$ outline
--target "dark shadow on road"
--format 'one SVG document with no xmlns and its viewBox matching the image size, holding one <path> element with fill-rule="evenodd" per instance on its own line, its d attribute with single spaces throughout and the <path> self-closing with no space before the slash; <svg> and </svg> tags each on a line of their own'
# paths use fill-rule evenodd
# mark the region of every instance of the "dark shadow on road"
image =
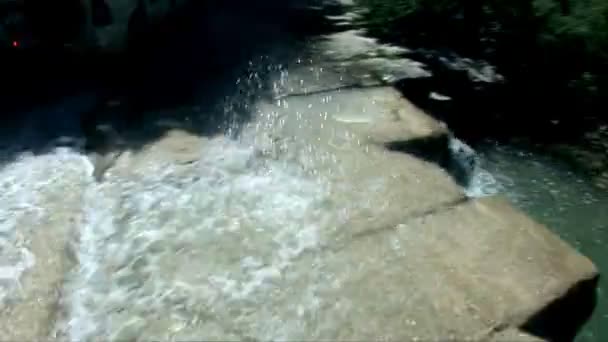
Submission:
<svg viewBox="0 0 608 342">
<path fill-rule="evenodd" d="M 295 58 L 306 37 L 329 30 L 331 26 L 320 7 L 308 6 L 315 1 L 279 0 L 257 1 L 231 0 L 227 1 L 194 1 L 164 24 L 147 31 L 145 37 L 134 40 L 128 53 L 122 56 L 100 56 L 84 58 L 61 51 L 40 51 L 28 54 L 0 56 L 7 62 L 1 64 L 8 72 L 2 82 L 8 90 L 0 95 L 0 110 L 3 114 L 0 136 L 1 163 L 11 161 L 21 152 L 44 153 L 57 144 L 74 145 L 95 134 L 97 125 L 107 124 L 120 134 L 128 137 L 125 148 L 138 149 L 160 137 L 169 129 L 177 128 L 205 136 L 224 133 L 250 119 L 252 101 L 271 94 L 271 76 L 291 59 Z M 96 139 L 89 139 L 88 148 L 96 148 Z"/>
</svg>

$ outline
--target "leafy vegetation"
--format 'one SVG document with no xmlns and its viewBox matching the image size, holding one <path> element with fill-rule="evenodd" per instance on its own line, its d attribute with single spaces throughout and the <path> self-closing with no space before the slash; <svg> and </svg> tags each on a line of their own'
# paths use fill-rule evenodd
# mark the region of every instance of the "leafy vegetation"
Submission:
<svg viewBox="0 0 608 342">
<path fill-rule="evenodd" d="M 358 0 L 359 4 L 368 9 L 361 22 L 373 35 L 414 48 L 448 49 L 469 57 L 486 59 L 495 64 L 512 85 L 511 89 L 518 89 L 523 101 L 529 100 L 546 104 L 551 102 L 555 105 L 549 110 L 559 110 L 562 116 L 585 116 L 608 119 L 608 115 L 599 111 L 608 92 L 608 0 Z"/>
</svg>

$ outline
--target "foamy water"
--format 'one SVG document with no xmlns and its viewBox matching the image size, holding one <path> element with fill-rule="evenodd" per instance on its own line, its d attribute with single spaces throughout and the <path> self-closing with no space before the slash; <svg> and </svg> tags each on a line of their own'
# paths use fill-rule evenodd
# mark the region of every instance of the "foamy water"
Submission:
<svg viewBox="0 0 608 342">
<path fill-rule="evenodd" d="M 468 197 L 475 198 L 485 197 L 495 195 L 504 190 L 502 183 L 491 173 L 485 169 L 484 160 L 478 156 L 477 152 L 464 142 L 455 137 L 451 137 L 449 143 L 449 149 L 455 164 L 451 171 L 456 173 L 456 177 L 464 180 L 466 184 L 463 184 L 465 188 L 465 192 Z"/>
<path fill-rule="evenodd" d="M 382 203 L 370 203 L 370 193 L 382 192 L 384 187 L 379 179 L 367 179 L 369 193 L 353 193 L 347 204 L 337 203 L 330 195 L 330 182 L 311 171 L 311 153 L 322 159 L 332 160 L 331 156 L 307 149 L 305 144 L 294 148 L 264 153 L 270 147 L 259 132 L 271 131 L 276 118 L 265 118 L 245 132 L 238 141 L 223 136 L 204 141 L 198 162 L 185 166 L 171 163 L 162 158 L 152 159 L 132 170 L 120 165 L 108 172 L 103 183 L 93 182 L 91 165 L 83 155 L 67 149 L 58 149 L 42 156 L 26 156 L 2 169 L 1 224 L 3 257 L 10 261 L 0 269 L 0 276 L 9 279 L 2 283 L 3 294 L 19 292 L 19 277 L 35 264 L 35 251 L 29 250 L 18 233 L 25 217 L 41 227 L 52 206 L 47 195 L 71 191 L 82 192 L 82 200 L 73 211 L 83 214 L 74 232 L 73 254 L 77 262 L 63 284 L 59 319 L 51 335 L 72 341 L 90 341 L 228 339 L 240 340 L 249 337 L 267 340 L 291 340 L 304 338 L 311 334 L 299 320 L 314 317 L 319 309 L 318 291 L 337 286 L 314 251 L 321 248 L 323 234 L 340 227 L 348 218 L 348 213 L 336 208 L 358 207 L 382 213 Z M 485 193 L 493 178 L 486 182 L 474 177 L 471 188 Z M 304 283 L 288 289 L 285 284 L 298 279 L 307 279 Z M 307 260 L 307 267 L 302 267 L 301 259 Z"/>
<path fill-rule="evenodd" d="M 500 187 L 500 193 L 508 198 L 513 204 L 553 230 L 561 237 L 591 259 L 603 274 L 608 270 L 608 260 L 606 256 L 606 244 L 608 240 L 608 194 L 592 185 L 590 181 L 573 170 L 565 162 L 540 154 L 532 152 L 520 146 L 512 146 L 488 142 L 482 149 L 480 154 L 488 171 L 492 173 Z M 604 279 L 600 279 L 598 291 L 598 303 L 593 316 L 579 335 L 576 341 L 608 341 L 608 296 L 606 296 L 608 285 Z"/>
<path fill-rule="evenodd" d="M 81 186 L 80 180 L 84 179 L 90 170 L 89 165 L 84 157 L 67 149 L 57 149 L 48 154 L 40 156 L 24 154 L 16 161 L 3 167 L 0 172 L 0 301 L 13 299 L 21 294 L 22 288 L 19 280 L 24 272 L 32 268 L 36 262 L 34 254 L 28 248 L 28 239 L 35 229 L 43 229 L 45 220 L 49 215 L 53 215 L 53 209 L 45 199 L 59 191 L 71 191 Z"/>
<path fill-rule="evenodd" d="M 382 177 L 363 177 L 357 191 L 346 191 L 353 183 L 338 183 L 343 166 L 336 164 L 336 156 L 307 141 L 320 132 L 305 125 L 307 120 L 297 117 L 299 129 L 311 133 L 282 146 L 275 146 L 260 138 L 285 124 L 276 112 L 262 113 L 236 141 L 223 136 L 204 141 L 198 161 L 185 166 L 172 163 L 163 158 L 150 158 L 132 170 L 120 163 L 108 172 L 103 183 L 94 183 L 91 164 L 80 153 L 65 149 L 38 156 L 26 156 L 0 170 L 0 225 L 2 257 L 9 261 L 0 266 L 1 296 L 18 293 L 20 276 L 35 265 L 35 251 L 30 251 L 20 234 L 26 218 L 42 228 L 54 200 L 67 191 L 79 192 L 82 199 L 72 210 L 79 215 L 71 248 L 77 264 L 66 276 L 59 305 L 60 315 L 51 335 L 70 341 L 199 340 L 240 340 L 248 338 L 263 340 L 302 340 L 312 335 L 303 320 L 315 320 L 320 307 L 319 292 L 340 285 L 321 261 L 320 253 L 310 253 L 322 248 L 328 233 L 342 227 L 352 211 L 373 217 L 386 213 L 388 186 Z M 473 178 L 469 192 L 472 196 L 486 195 L 493 183 L 490 176 Z M 318 163 L 332 169 L 327 172 L 341 196 L 332 199 L 329 179 L 314 170 Z M 243 93 L 256 92 L 261 81 L 253 77 L 253 81 L 243 85 Z M 226 101 L 226 111 L 234 110 L 238 97 Z M 284 86 L 286 74 L 282 71 L 275 92 Z M 321 330 L 332 322 L 315 321 L 314 326 Z M 342 121 L 355 120 L 345 115 Z M 276 106 L 288 106 L 284 100 Z"/>
<path fill-rule="evenodd" d="M 277 289 L 272 280 L 283 276 L 295 258 L 318 246 L 318 231 L 331 222 L 333 214 L 324 209 L 328 188 L 321 180 L 310 178 L 296 165 L 262 157 L 252 146 L 225 138 L 216 138 L 208 143 L 200 160 L 188 172 L 164 163 L 151 163 L 128 178 L 109 175 L 105 183 L 91 185 L 86 189 L 83 204 L 85 216 L 76 253 L 80 264 L 69 276 L 64 292 L 68 295 L 62 300 L 67 314 L 57 327 L 57 333 L 73 340 L 119 340 L 155 338 L 165 340 L 181 336 L 212 337 L 216 328 L 226 334 L 234 323 L 221 321 L 226 318 L 243 319 L 243 331 L 270 339 L 289 338 L 290 334 L 278 322 L 265 302 Z M 258 321 L 269 325 L 247 326 L 254 307 Z M 303 301 L 302 311 L 314 302 Z M 237 316 L 232 310 L 244 310 Z"/>
<path fill-rule="evenodd" d="M 206 141 L 197 162 L 185 166 L 171 163 L 162 158 L 152 159 L 127 172 L 109 170 L 103 183 L 96 183 L 92 176 L 92 164 L 79 151 L 63 148 L 36 156 L 26 154 L 0 169 L 0 300 L 19 297 L 23 275 L 36 265 L 36 252 L 28 243 L 33 229 L 58 229 L 45 223 L 60 210 L 69 210 L 77 219 L 69 248 L 77 264 L 66 276 L 61 291 L 58 318 L 51 335 L 65 340 L 82 341 L 241 339 L 251 336 L 266 340 L 303 339 L 309 332 L 295 319 L 286 320 L 285 313 L 291 313 L 295 317 L 313 317 L 320 304 L 314 292 L 328 286 L 316 253 L 307 253 L 320 247 L 320 232 L 334 229 L 345 220 L 344 213 L 336 211 L 329 196 L 330 184 L 320 176 L 309 173 L 305 149 L 265 153 L 267 141 L 257 141 L 257 131 L 272 129 L 254 124 L 252 130 L 237 140 L 222 136 Z M 285 288 L 277 282 L 301 277 L 300 271 L 313 278 L 297 290 Z M 68 209 L 56 205 L 68 191 L 82 199 Z M 294 263 L 304 257 L 312 258 L 310 267 L 294 267 Z M 244 85 L 246 93 L 260 91 L 254 86 L 262 81 L 256 80 Z M 56 251 L 59 258 L 64 257 L 66 251 Z M 274 86 L 283 86 L 283 78 Z M 225 105 L 230 110 L 230 98 Z"/>
</svg>

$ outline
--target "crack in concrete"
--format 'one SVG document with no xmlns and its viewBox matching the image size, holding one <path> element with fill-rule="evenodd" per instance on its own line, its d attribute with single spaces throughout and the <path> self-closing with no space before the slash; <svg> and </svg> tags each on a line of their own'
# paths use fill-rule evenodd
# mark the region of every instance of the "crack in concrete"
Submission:
<svg viewBox="0 0 608 342">
<path fill-rule="evenodd" d="M 472 200 L 464 196 L 463 197 L 449 202 L 443 203 L 436 207 L 421 211 L 415 212 L 404 217 L 400 223 L 393 225 L 385 225 L 381 228 L 363 231 L 354 234 L 350 237 L 336 243 L 331 246 L 327 244 L 319 248 L 320 251 L 325 252 L 325 251 L 338 252 L 349 246 L 351 244 L 360 239 L 364 239 L 373 236 L 383 234 L 397 230 L 396 229 L 399 224 L 404 224 L 416 219 L 419 219 L 444 212 L 456 209 L 456 207 L 463 205 L 471 201 Z"/>
<path fill-rule="evenodd" d="M 426 210 L 415 212 L 406 216 L 400 224 L 405 224 L 410 221 L 423 218 L 444 212 L 448 211 L 453 210 L 458 206 L 468 203 L 471 200 L 468 198 L 463 196 L 463 197 L 449 202 L 443 203 L 436 207 L 431 208 Z M 354 234 L 349 243 L 355 240 L 378 234 L 381 234 L 388 231 L 392 231 L 396 229 L 396 225 L 392 227 L 385 227 L 377 229 L 364 231 Z"/>
</svg>

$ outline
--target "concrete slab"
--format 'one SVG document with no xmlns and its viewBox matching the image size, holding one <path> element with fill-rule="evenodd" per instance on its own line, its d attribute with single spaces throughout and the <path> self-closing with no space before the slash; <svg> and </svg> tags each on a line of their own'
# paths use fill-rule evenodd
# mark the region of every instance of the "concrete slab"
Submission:
<svg viewBox="0 0 608 342">
<path fill-rule="evenodd" d="M 337 205 L 331 210 L 347 212 L 350 219 L 368 222 L 352 229 L 339 226 L 325 236 L 329 245 L 355 234 L 397 224 L 405 216 L 426 213 L 464 200 L 464 192 L 447 173 L 431 163 L 410 155 L 388 151 L 383 145 L 397 139 L 405 141 L 446 137 L 447 129 L 420 111 L 416 110 L 392 88 L 382 87 L 365 89 L 353 89 L 308 96 L 290 97 L 273 103 L 261 102 L 257 104 L 258 119 L 244 132 L 244 138 L 259 150 L 260 154 L 274 159 L 287 160 L 298 165 L 310 175 L 321 178 L 331 184 L 331 193 Z M 442 146 L 435 147 L 447 152 L 447 138 Z M 343 225 L 351 227 L 352 221 L 344 221 Z"/>
<path fill-rule="evenodd" d="M 255 304 L 244 301 L 229 302 L 217 309 L 222 320 L 238 324 L 241 335 L 256 339 L 276 338 L 312 340 L 467 341 L 540 341 L 544 339 L 519 330 L 526 321 L 573 288 L 596 277 L 597 272 L 593 265 L 542 227 L 495 199 L 484 199 L 457 206 L 452 209 L 412 219 L 405 215 L 401 225 L 358 236 L 345 245 L 304 253 L 262 290 L 257 291 Z M 558 332 L 574 330 L 575 326 L 550 328 Z M 572 312 L 554 312 L 550 314 L 569 316 Z"/>
</svg>

